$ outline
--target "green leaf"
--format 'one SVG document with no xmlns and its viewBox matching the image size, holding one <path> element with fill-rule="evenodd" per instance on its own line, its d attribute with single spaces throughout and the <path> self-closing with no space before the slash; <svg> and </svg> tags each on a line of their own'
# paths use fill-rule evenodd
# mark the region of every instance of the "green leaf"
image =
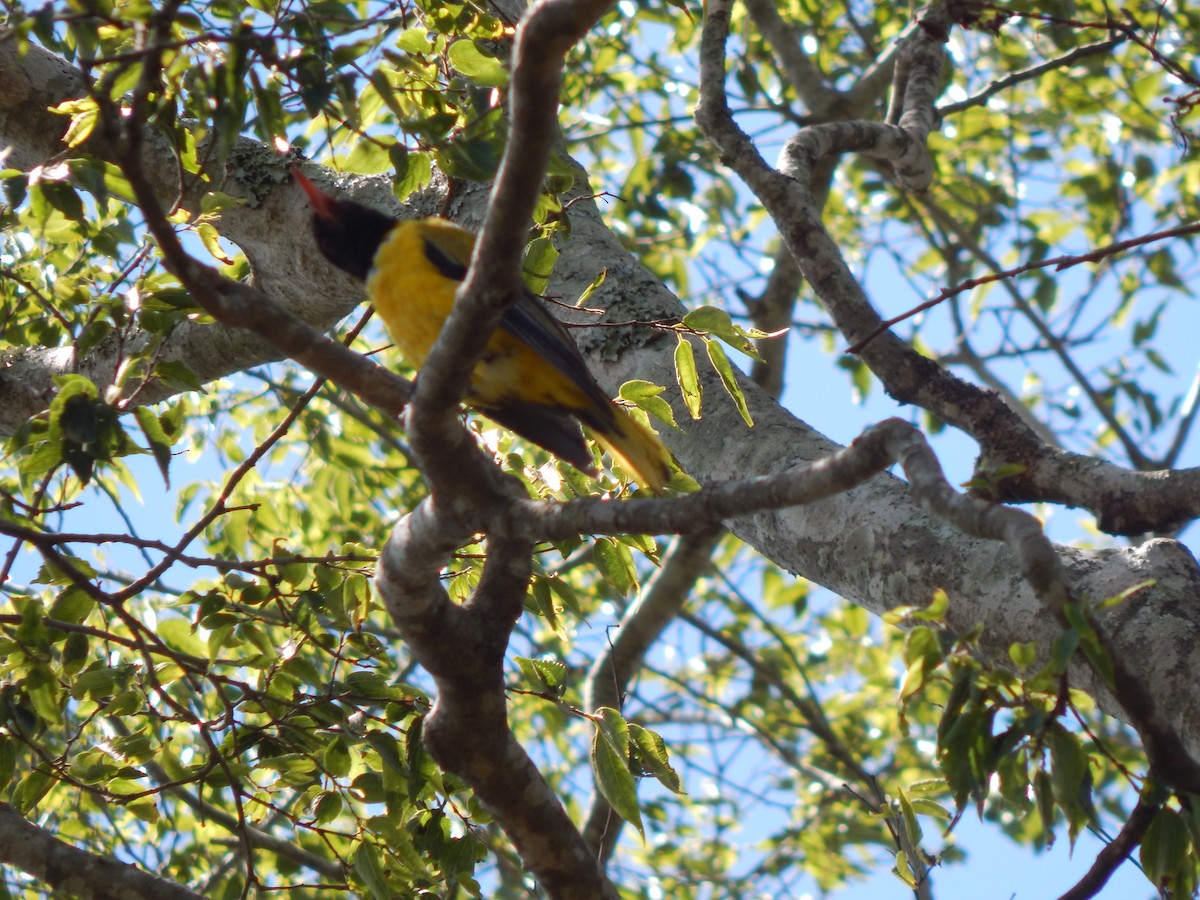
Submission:
<svg viewBox="0 0 1200 900">
<path fill-rule="evenodd" d="M 676 794 L 683 794 L 679 777 L 669 762 L 669 757 L 665 743 L 658 733 L 632 723 L 628 723 L 629 736 L 638 762 L 663 785 Z"/>
<path fill-rule="evenodd" d="M 82 199 L 72 185 L 64 181 L 51 181 L 45 180 L 37 183 L 36 187 L 47 202 L 69 220 L 73 222 L 83 221 L 84 216 L 84 205 Z"/>
<path fill-rule="evenodd" d="M 1157 813 L 1147 829 L 1139 851 L 1139 859 L 1148 878 L 1158 888 L 1174 892 L 1179 871 L 1192 864 L 1187 857 L 1191 844 L 1186 826 L 1178 812 L 1168 807 L 1163 807 Z"/>
<path fill-rule="evenodd" d="M 737 350 L 756 359 L 761 359 L 751 337 L 767 337 L 767 333 L 756 330 L 749 332 L 734 324 L 728 312 L 717 307 L 705 306 L 687 313 L 682 320 L 683 325 L 700 333 L 712 335 Z"/>
<path fill-rule="evenodd" d="M 393 900 L 395 894 L 388 882 L 379 854 L 374 845 L 364 839 L 359 844 L 353 856 L 353 867 L 354 871 L 376 900 Z"/>
<path fill-rule="evenodd" d="M 1096 605 L 1096 610 L 1099 611 L 1110 609 L 1124 602 L 1133 596 L 1153 586 L 1157 583 L 1155 579 L 1146 579 L 1131 586 L 1123 590 L 1111 597 L 1105 599 Z"/>
<path fill-rule="evenodd" d="M 50 608 L 48 618 L 73 624 L 81 624 L 96 607 L 96 600 L 79 586 L 71 585 L 58 594 Z"/>
<path fill-rule="evenodd" d="M 71 116 L 71 119 L 66 132 L 61 140 L 70 148 L 78 147 L 88 139 L 94 130 L 99 118 L 99 108 L 95 98 L 87 97 L 75 100 L 66 101 L 50 108 L 52 112 Z"/>
<path fill-rule="evenodd" d="M 345 738 L 339 735 L 329 742 L 322 756 L 322 764 L 326 773 L 332 777 L 339 778 L 347 776 L 351 770 L 352 762 L 352 756 Z"/>
<path fill-rule="evenodd" d="M 207 651 L 204 642 L 197 633 L 192 623 L 177 616 L 172 617 L 161 620 L 156 632 L 171 649 L 197 657 L 204 657 Z"/>
<path fill-rule="evenodd" d="M 314 824 L 321 825 L 331 822 L 341 814 L 343 807 L 343 800 L 339 793 L 332 791 L 323 791 L 318 794 L 316 801 L 311 806 Z"/>
<path fill-rule="evenodd" d="M 534 293 L 541 294 L 545 292 L 559 254 L 552 241 L 549 237 L 539 237 L 527 245 L 524 258 L 522 272 L 525 283 Z"/>
<path fill-rule="evenodd" d="M 24 683 L 25 690 L 35 712 L 47 725 L 61 721 L 64 706 L 67 699 L 65 692 L 61 690 L 57 681 L 43 667 L 38 667 L 27 676 Z"/>
<path fill-rule="evenodd" d="M 203 222 L 195 226 L 195 231 L 205 248 L 213 258 L 227 265 L 233 265 L 233 260 L 227 256 L 220 243 L 220 236 L 215 227 L 209 223 Z"/>
<path fill-rule="evenodd" d="M 343 583 L 343 602 L 344 608 L 355 624 L 366 621 L 373 603 L 373 598 L 370 580 L 363 575 L 358 573 L 350 573 Z"/>
<path fill-rule="evenodd" d="M 253 70 L 249 74 L 254 97 L 254 104 L 257 115 L 255 129 L 260 139 L 270 144 L 274 139 L 283 137 L 287 132 L 284 112 L 279 92 L 271 88 L 264 88 L 258 72 Z"/>
<path fill-rule="evenodd" d="M 949 608 L 949 597 L 945 590 L 939 588 L 934 590 L 929 606 L 910 610 L 905 617 L 909 621 L 918 621 L 939 623 L 944 621 Z"/>
<path fill-rule="evenodd" d="M 399 750 L 400 745 L 394 734 L 374 729 L 367 732 L 366 739 L 369 745 L 375 750 L 384 766 L 394 774 L 403 778 L 408 778 L 412 773 L 413 765 L 405 763 L 401 758 Z M 420 743 L 418 739 L 415 746 L 419 747 Z M 419 736 L 420 728 L 418 724 L 417 730 Z"/>
<path fill-rule="evenodd" d="M 135 417 L 150 446 L 151 451 L 167 488 L 170 488 L 169 471 L 169 465 L 171 458 L 171 442 L 163 428 L 161 420 L 147 407 L 139 406 L 134 411 Z"/>
<path fill-rule="evenodd" d="M 1010 658 L 1019 671 L 1030 668 L 1037 661 L 1037 642 L 1030 642 L 1021 642 L 1012 644 L 1009 648 L 1009 654 Z"/>
<path fill-rule="evenodd" d="M 607 277 L 607 269 L 602 269 L 581 293 L 575 304 L 575 308 L 583 308 L 587 300 L 605 281 Z"/>
<path fill-rule="evenodd" d="M 907 666 L 906 674 L 902 684 L 900 697 L 902 702 L 906 702 L 913 696 L 920 691 L 924 684 L 926 676 L 938 666 L 944 657 L 937 631 L 931 628 L 923 626 L 912 629 L 905 637 L 905 658 Z"/>
<path fill-rule="evenodd" d="M 49 632 L 45 624 L 43 609 L 40 602 L 34 598 L 26 598 L 21 603 L 20 610 L 21 620 L 16 629 L 14 636 L 23 648 L 34 650 L 46 649 L 49 645 Z"/>
<path fill-rule="evenodd" d="M 908 790 L 911 795 L 924 794 L 939 794 L 944 793 L 948 790 L 948 786 L 945 780 L 941 778 L 928 778 L 915 781 L 908 785 Z"/>
<path fill-rule="evenodd" d="M 894 865 L 891 871 L 910 888 L 916 888 L 917 884 L 917 880 L 908 863 L 907 854 L 903 851 L 897 851 L 894 857 Z"/>
<path fill-rule="evenodd" d="M 858 356 L 843 356 L 837 360 L 837 366 L 847 371 L 850 375 L 852 384 L 854 388 L 854 402 L 860 403 L 869 396 L 874 382 L 874 377 L 869 367 Z"/>
<path fill-rule="evenodd" d="M 709 339 L 705 344 L 708 355 L 726 390 L 735 404 L 744 421 L 748 427 L 753 427 L 753 421 L 750 414 L 743 394 L 737 381 L 733 368 L 720 344 Z"/>
<path fill-rule="evenodd" d="M 677 379 L 684 401 L 686 408 L 693 419 L 699 419 L 701 410 L 701 394 L 693 346 L 686 336 L 680 333 L 674 355 L 674 361 Z"/>
<path fill-rule="evenodd" d="M 1043 276 L 1038 278 L 1034 296 L 1034 301 L 1043 312 L 1049 312 L 1054 306 L 1058 295 L 1059 285 L 1055 279 Z"/>
<path fill-rule="evenodd" d="M 544 580 L 536 578 L 529 584 L 529 591 L 527 596 L 531 596 L 533 601 L 532 608 L 527 600 L 526 607 L 542 617 L 552 629 L 558 630 L 558 618 L 551 591 Z"/>
<path fill-rule="evenodd" d="M 937 818 L 948 820 L 954 819 L 954 812 L 941 804 L 927 798 L 913 798 L 911 801 L 911 806 L 914 812 L 918 814 L 931 816 Z"/>
<path fill-rule="evenodd" d="M 906 831 L 908 837 L 914 845 L 919 845 L 922 839 L 922 832 L 914 805 L 902 787 L 897 789 L 897 799 L 901 812 L 901 820 Z"/>
<path fill-rule="evenodd" d="M 39 768 L 28 773 L 17 785 L 13 791 L 11 803 L 18 813 L 28 818 L 56 782 L 49 774 Z"/>
<path fill-rule="evenodd" d="M 1067 604 L 1063 612 L 1072 627 L 1068 632 L 1078 635 L 1078 646 L 1094 669 L 1110 689 L 1114 686 L 1115 672 L 1111 657 L 1096 632 L 1087 611 L 1081 602 L 1075 601 Z"/>
<path fill-rule="evenodd" d="M 576 616 L 581 618 L 584 614 L 578 598 L 571 584 L 562 578 L 554 577 L 547 577 L 546 580 L 551 590 L 560 600 L 564 608 L 570 611 Z"/>
<path fill-rule="evenodd" d="M 521 657 L 514 658 L 527 682 L 537 690 L 555 693 L 559 692 L 564 685 L 568 669 L 566 665 L 556 660 L 536 659 Z"/>
<path fill-rule="evenodd" d="M 356 142 L 351 152 L 342 159 L 342 165 L 347 171 L 366 175 L 379 174 L 387 171 L 392 165 L 390 147 L 396 142 L 391 138 L 363 138 Z"/>
<path fill-rule="evenodd" d="M 947 711 L 939 725 L 939 764 L 958 806 L 964 805 L 969 797 L 980 804 L 987 795 L 991 773 L 985 764 L 987 748 L 991 741 L 995 712 L 970 705 L 955 715 L 953 704 L 947 704 Z M 967 680 L 967 693 L 970 687 Z"/>
<path fill-rule="evenodd" d="M 462 134 L 442 144 L 435 153 L 435 157 L 445 173 L 453 177 L 476 181 L 490 180 L 498 170 L 503 151 L 503 143 L 496 135 L 479 136 Z"/>
<path fill-rule="evenodd" d="M 1056 801 L 1068 820 L 1069 836 L 1072 848 L 1078 834 L 1089 823 L 1091 780 L 1088 758 L 1077 736 L 1054 722 L 1049 728 L 1048 741 L 1051 752 L 1052 767 L 1051 776 Z"/>
<path fill-rule="evenodd" d="M 1051 649 L 1051 657 L 1045 671 L 1050 674 L 1061 674 L 1065 671 L 1075 651 L 1079 647 L 1080 636 L 1078 630 L 1073 627 L 1064 631 L 1055 639 Z"/>
<path fill-rule="evenodd" d="M 76 632 L 69 633 L 62 645 L 61 656 L 62 671 L 68 676 L 76 674 L 82 670 L 88 662 L 90 654 L 90 639 L 87 634 Z"/>
<path fill-rule="evenodd" d="M 17 756 L 17 747 L 15 739 L 0 733 L 0 790 L 5 792 L 15 773 Z"/>
<path fill-rule="evenodd" d="M 448 48 L 448 56 L 451 63 L 459 72 L 478 84 L 488 87 L 502 87 L 508 84 L 509 77 L 508 72 L 500 61 L 481 52 L 475 42 L 466 39 L 456 41 Z"/>
<path fill-rule="evenodd" d="M 247 205 L 245 200 L 220 191 L 211 190 L 205 192 L 201 198 L 201 212 L 206 213 L 214 213 Z"/>
<path fill-rule="evenodd" d="M 637 574 L 629 548 L 608 538 L 597 538 L 594 547 L 594 555 L 597 566 L 605 579 L 621 596 L 626 596 L 633 592 L 637 586 Z"/>
<path fill-rule="evenodd" d="M 720 308 L 711 306 L 707 306 L 698 308 L 687 313 L 682 320 L 684 325 L 696 331 L 717 334 L 731 331 L 733 327 L 732 319 L 726 311 Z"/>
<path fill-rule="evenodd" d="M 159 820 L 160 814 L 154 795 L 149 795 L 134 799 L 124 804 L 125 808 L 134 816 L 141 821 L 153 824 Z"/>
<path fill-rule="evenodd" d="M 590 718 L 595 726 L 591 751 L 591 764 L 598 789 L 618 815 L 637 829 L 644 843 L 645 835 L 636 794 L 636 781 L 628 766 L 629 750 L 629 733 L 627 724 L 617 711 L 610 708 L 600 708 Z"/>
<path fill-rule="evenodd" d="M 629 401 L 672 427 L 677 427 L 671 405 L 660 396 L 667 388 L 642 380 L 632 380 L 624 383 L 620 388 L 619 395 L 623 400 Z"/>
<path fill-rule="evenodd" d="M 393 194 L 403 201 L 429 184 L 433 174 L 433 163 L 430 154 L 421 152 L 415 153 L 407 151 L 402 144 L 397 143 L 390 148 L 389 156 L 395 171 L 393 183 Z"/>
<path fill-rule="evenodd" d="M 400 32 L 395 39 L 395 46 L 400 50 L 406 53 L 417 55 L 425 54 L 433 50 L 434 45 L 430 38 L 428 29 L 424 27 L 412 27 Z"/>
<path fill-rule="evenodd" d="M 204 385 L 200 384 L 200 380 L 192 370 L 177 360 L 160 360 L 155 364 L 154 373 L 154 378 L 161 378 L 165 383 L 173 388 L 189 391 L 204 391 Z"/>
<path fill-rule="evenodd" d="M 1042 821 L 1043 829 L 1042 837 L 1047 848 L 1051 847 L 1055 842 L 1054 825 L 1057 810 L 1051 776 L 1042 768 L 1036 774 L 1033 781 L 1033 786 L 1036 804 Z"/>
</svg>

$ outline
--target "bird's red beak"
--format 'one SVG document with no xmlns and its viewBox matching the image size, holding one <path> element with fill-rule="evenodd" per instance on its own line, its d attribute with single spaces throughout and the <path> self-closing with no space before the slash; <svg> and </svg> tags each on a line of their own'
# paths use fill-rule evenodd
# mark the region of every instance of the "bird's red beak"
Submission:
<svg viewBox="0 0 1200 900">
<path fill-rule="evenodd" d="M 332 204 L 332 197 L 319 189 L 297 169 L 293 169 L 292 175 L 296 181 L 303 189 L 307 195 L 314 214 L 323 219 L 334 219 L 335 213 Z"/>
</svg>

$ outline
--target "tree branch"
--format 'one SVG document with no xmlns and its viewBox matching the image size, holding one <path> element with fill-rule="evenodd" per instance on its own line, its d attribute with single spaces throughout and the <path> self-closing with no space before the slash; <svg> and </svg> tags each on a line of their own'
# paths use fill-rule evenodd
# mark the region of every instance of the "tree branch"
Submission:
<svg viewBox="0 0 1200 900">
<path fill-rule="evenodd" d="M 647 582 L 637 600 L 629 606 L 615 630 L 615 635 L 590 666 L 583 689 L 583 708 L 591 714 L 603 706 L 620 710 L 629 684 L 642 668 L 646 653 L 679 614 L 695 586 L 696 580 L 710 565 L 711 554 L 725 533 L 722 527 L 711 527 L 696 533 L 677 537 L 662 557 L 661 566 Z M 610 859 L 624 824 L 600 792 L 594 788 L 583 828 L 584 840 L 602 862 Z"/>
<path fill-rule="evenodd" d="M 285 160 L 275 151 L 247 138 L 234 141 L 230 168 L 240 173 L 235 180 L 222 169 L 207 172 L 211 185 L 180 185 L 173 151 L 158 132 L 143 127 L 141 140 L 148 146 L 134 170 L 143 187 L 157 199 L 157 205 L 179 197 L 185 205 L 196 204 L 204 188 L 214 186 L 243 202 L 223 208 L 218 229 L 245 252 L 255 275 L 254 286 L 226 280 L 216 270 L 196 264 L 210 285 L 245 300 L 242 314 L 287 323 L 269 306 L 254 313 L 264 296 L 303 319 L 319 333 L 332 326 L 362 300 L 362 287 L 307 249 L 310 211 L 299 192 L 289 187 Z M 62 102 L 87 96 L 87 86 L 78 69 L 40 47 L 11 39 L 0 41 L 0 144 L 9 149 L 6 165 L 28 170 L 47 165 L 67 153 L 60 140 L 70 120 L 49 110 Z M 68 347 L 26 349 L 5 354 L 0 369 L 0 435 L 11 434 L 30 417 L 47 408 L 57 390 L 53 377 L 74 372 L 88 377 L 104 393 L 126 356 L 135 355 L 159 337 L 134 326 L 120 334 L 114 333 L 83 355 Z M 182 322 L 167 336 L 158 359 L 185 364 L 202 384 L 285 356 L 277 343 L 241 328 Z M 445 181 L 439 177 L 428 190 L 409 199 L 409 215 L 431 214 L 439 204 Z M 109 162 L 118 159 L 113 138 L 98 129 L 75 154 L 90 153 Z M 156 378 L 146 385 L 136 384 L 138 405 L 157 402 L 178 393 L 178 388 Z M 378 180 L 355 181 L 357 194 Z M 206 158 L 201 141 L 198 157 Z"/>
<path fill-rule="evenodd" d="M 749 137 L 734 123 L 726 101 L 724 62 L 731 0 L 711 0 L 705 21 L 701 53 L 701 99 L 695 114 L 698 123 L 771 214 L 806 277 L 848 339 L 872 329 L 879 319 L 821 222 L 811 195 L 812 165 L 832 154 L 856 152 L 891 160 L 903 185 L 920 188 L 928 177 L 923 142 L 933 121 L 932 113 L 943 42 L 952 23 L 946 5 L 936 4 L 922 11 L 921 27 L 911 33 L 911 44 L 901 55 L 897 76 L 905 100 L 898 110 L 899 128 L 855 122 L 806 127 L 789 140 L 782 155 L 789 178 L 765 165 Z M 949 489 L 915 442 L 905 438 L 890 448 L 905 465 L 917 502 L 971 536 L 1005 540 L 1017 554 L 1021 573 L 1045 608 L 1061 626 L 1071 594 L 1063 566 L 1035 520 L 1015 510 L 966 504 Z M 1108 647 L 1117 672 L 1113 689 L 1117 704 L 1141 735 L 1153 769 L 1179 791 L 1200 791 L 1200 767 L 1185 748 L 1184 731 L 1165 719 L 1147 682 L 1134 673 L 1125 655 Z M 952 386 L 964 395 L 977 393 L 930 360 L 925 360 L 888 332 L 866 347 L 864 355 L 874 372 L 919 374 Z M 1018 434 L 1037 440 L 1015 414 L 993 396 L 991 400 Z"/>
<path fill-rule="evenodd" d="M 610 0 L 545 0 L 530 7 L 518 25 L 513 51 L 510 90 L 511 131 L 470 265 L 453 309 L 425 361 L 408 420 L 411 445 L 424 462 L 449 452 L 460 463 L 457 475 L 443 480 L 435 473 L 431 479 L 435 492 L 462 484 L 463 469 L 472 470 L 471 460 L 454 449 L 463 445 L 456 438 L 458 404 L 464 394 L 476 361 L 480 358 L 505 308 L 516 300 L 522 287 L 520 269 L 526 235 L 543 183 L 552 148 L 559 135 L 558 108 L 564 56 L 612 4 Z"/>
<path fill-rule="evenodd" d="M 550 898 L 615 898 L 615 891 L 554 793 L 508 727 L 503 674 L 504 656 L 511 630 L 521 614 L 531 568 L 532 543 L 526 539 L 491 538 L 483 575 L 470 600 L 460 608 L 449 600 L 436 575 L 454 544 L 439 537 L 440 526 L 428 500 L 398 525 L 381 557 L 376 584 L 414 658 L 434 677 L 438 693 L 424 729 L 425 744 L 440 767 L 461 777 L 497 820 Z"/>
<path fill-rule="evenodd" d="M 770 0 L 746 0 L 746 10 L 778 59 L 790 85 L 806 108 L 808 114 L 818 118 L 828 117 L 845 102 L 844 95 L 827 84 L 823 74 L 804 51 L 798 38 L 797 30 L 783 19 L 776 4 Z"/>
<path fill-rule="evenodd" d="M 1101 41 L 1077 47 L 1064 54 L 1014 73 L 993 82 L 977 93 L 960 101 L 939 106 L 936 111 L 943 118 L 984 104 L 992 97 L 1020 83 L 1036 79 L 1049 72 L 1068 67 L 1080 60 L 1096 55 L 1105 54 L 1114 49 L 1127 39 L 1127 35 L 1121 35 Z"/>
<path fill-rule="evenodd" d="M 1024 474 L 1000 482 L 998 499 L 1021 502 L 1046 501 L 1087 508 L 1095 514 L 1101 529 L 1117 535 L 1171 530 L 1196 517 L 1200 507 L 1200 472 L 1168 473 L 1136 473 L 1105 462 L 1048 447 L 999 396 L 961 380 L 886 331 L 864 346 L 862 357 L 896 400 L 917 404 L 979 440 L 990 461 L 1024 465 Z M 849 343 L 855 346 L 879 330 L 881 321 L 820 221 L 811 189 L 814 168 L 829 156 L 855 151 L 883 159 L 893 152 L 905 186 L 921 186 L 923 141 L 908 142 L 902 129 L 865 122 L 835 123 L 806 128 L 790 139 L 782 155 L 784 172 L 768 167 L 747 135 L 736 125 L 728 109 L 724 84 L 724 44 L 728 31 L 728 2 L 718 2 L 709 6 L 701 52 L 701 93 L 695 119 L 729 164 L 763 202 L 808 281 Z M 932 104 L 932 80 L 910 65 L 904 95 L 907 101 Z M 932 67 L 930 56 L 941 47 L 921 28 L 911 33 L 911 38 L 922 49 L 914 59 Z M 919 136 L 932 120 L 913 109 L 911 119 Z"/>
<path fill-rule="evenodd" d="M 1084 877 L 1070 889 L 1060 896 L 1058 900 L 1086 900 L 1099 894 L 1117 867 L 1122 864 L 1139 844 L 1161 806 L 1159 802 L 1148 802 L 1145 797 L 1139 797 L 1137 804 L 1115 839 L 1102 849 Z"/>
<path fill-rule="evenodd" d="M 204 900 L 201 896 L 180 885 L 111 858 L 90 853 L 60 841 L 48 832 L 28 821 L 6 803 L 0 803 L 0 860 L 25 872 L 58 891 L 88 900 Z"/>
</svg>

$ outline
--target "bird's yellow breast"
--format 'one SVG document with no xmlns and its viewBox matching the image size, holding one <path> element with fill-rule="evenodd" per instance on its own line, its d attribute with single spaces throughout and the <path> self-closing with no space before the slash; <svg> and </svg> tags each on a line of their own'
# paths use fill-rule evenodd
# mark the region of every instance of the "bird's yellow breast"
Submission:
<svg viewBox="0 0 1200 900">
<path fill-rule="evenodd" d="M 414 367 L 421 367 L 452 308 L 458 283 L 446 278 L 427 260 L 420 222 L 402 222 L 396 226 L 381 245 L 367 281 L 367 292 L 397 348 Z"/>
<path fill-rule="evenodd" d="M 434 241 L 439 251 L 466 270 L 475 236 L 439 219 L 400 222 L 380 246 L 367 281 L 367 292 L 397 348 L 413 367 L 420 369 L 451 311 L 460 281 L 446 276 L 431 260 L 426 251 L 427 242 Z M 577 407 L 588 403 L 583 391 L 518 338 L 501 328 L 494 333 L 483 356 L 473 370 L 467 402 L 491 407 L 515 398 L 528 403 Z"/>
</svg>

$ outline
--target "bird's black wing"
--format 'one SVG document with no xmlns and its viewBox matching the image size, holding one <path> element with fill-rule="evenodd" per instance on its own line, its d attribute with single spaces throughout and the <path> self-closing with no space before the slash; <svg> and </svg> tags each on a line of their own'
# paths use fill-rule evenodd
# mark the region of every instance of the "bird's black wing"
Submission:
<svg viewBox="0 0 1200 900">
<path fill-rule="evenodd" d="M 524 289 L 522 295 L 516 303 L 506 309 L 500 320 L 500 327 L 527 345 L 564 375 L 594 402 L 595 409 L 589 411 L 599 416 L 605 423 L 613 421 L 613 407 L 610 399 L 599 386 L 565 326 L 547 310 L 531 291 Z M 603 424 L 581 416 L 589 426 L 599 427 Z"/>
<path fill-rule="evenodd" d="M 585 423 L 592 427 L 602 428 L 613 421 L 614 413 L 610 400 L 596 382 L 565 326 L 545 308 L 540 300 L 528 288 L 522 287 L 522 292 L 516 303 L 508 307 L 501 316 L 499 327 L 526 345 L 578 387 L 592 402 L 594 407 L 584 413 L 576 412 Z M 465 278 L 467 266 L 449 255 L 434 242 L 426 239 L 424 243 L 427 259 L 448 279 L 461 282 Z"/>
</svg>

